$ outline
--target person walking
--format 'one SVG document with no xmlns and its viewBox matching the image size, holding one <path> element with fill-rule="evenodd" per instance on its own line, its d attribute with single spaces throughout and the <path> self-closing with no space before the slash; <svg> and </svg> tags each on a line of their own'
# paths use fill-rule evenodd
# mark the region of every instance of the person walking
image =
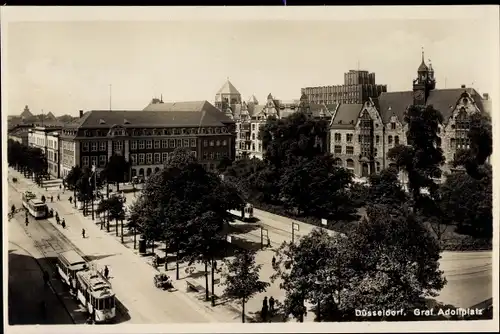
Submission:
<svg viewBox="0 0 500 334">
<path fill-rule="evenodd" d="M 267 320 L 268 314 L 268 310 L 267 299 L 265 304 L 263 304 L 261 311 L 261 316 L 262 322 L 266 322 Z"/>
<path fill-rule="evenodd" d="M 57 212 L 56 211 L 55 217 L 56 223 L 59 224 L 60 224 L 60 218 Z"/>
<path fill-rule="evenodd" d="M 58 192 L 57 196 L 57 200 L 60 201 L 60 195 Z"/>
<path fill-rule="evenodd" d="M 72 204 L 72 200 L 73 200 L 72 196 L 70 196 L 69 199 L 70 204 Z"/>
<path fill-rule="evenodd" d="M 85 238 L 85 232 L 86 232 L 84 228 L 82 228 L 82 237 Z"/>
<path fill-rule="evenodd" d="M 51 202 L 53 202 L 53 195 L 51 195 Z"/>
<path fill-rule="evenodd" d="M 272 267 L 275 268 L 276 266 L 276 259 L 274 255 L 272 258 Z"/>
<path fill-rule="evenodd" d="M 271 246 L 271 242 L 269 236 L 267 239 L 267 247 L 270 248 Z"/>
<path fill-rule="evenodd" d="M 26 226 L 28 226 L 29 222 L 28 216 L 26 216 L 25 221 Z"/>
<path fill-rule="evenodd" d="M 61 224 L 64 229 L 66 226 L 65 220 L 63 217 Z"/>
<path fill-rule="evenodd" d="M 273 297 L 271 296 L 269 300 L 269 310 L 271 314 L 274 312 L 275 301 Z"/>
</svg>

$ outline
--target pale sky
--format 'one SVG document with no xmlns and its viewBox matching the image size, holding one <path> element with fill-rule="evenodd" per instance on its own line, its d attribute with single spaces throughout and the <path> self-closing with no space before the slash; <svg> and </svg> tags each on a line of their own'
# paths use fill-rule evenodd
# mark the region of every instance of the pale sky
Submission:
<svg viewBox="0 0 500 334">
<path fill-rule="evenodd" d="M 65 114 L 78 115 L 78 110 L 109 109 L 109 85 L 112 84 L 112 109 L 143 109 L 153 96 L 162 96 L 164 101 L 214 100 L 214 96 L 228 77 L 246 101 L 253 93 L 262 104 L 270 92 L 276 98 L 285 100 L 299 99 L 301 87 L 343 84 L 343 73 L 358 68 L 375 72 L 377 84 L 387 84 L 389 91 L 410 90 L 421 60 L 421 47 L 425 49 L 425 60 L 431 59 L 437 78 L 437 88 L 456 88 L 463 84 L 474 87 L 481 93 L 491 93 L 495 86 L 492 65 L 498 53 L 490 51 L 498 45 L 498 33 L 486 19 L 481 17 L 440 20 L 439 19 L 397 20 L 374 18 L 352 21 L 321 18 L 320 22 L 310 19 L 295 20 L 247 19 L 228 21 L 201 18 L 172 21 L 122 21 L 100 20 L 53 22 L 10 22 L 2 33 L 8 37 L 2 49 L 6 78 L 2 85 L 8 100 L 8 114 L 19 114 L 26 104 L 36 114 L 50 111 L 57 116 Z"/>
</svg>

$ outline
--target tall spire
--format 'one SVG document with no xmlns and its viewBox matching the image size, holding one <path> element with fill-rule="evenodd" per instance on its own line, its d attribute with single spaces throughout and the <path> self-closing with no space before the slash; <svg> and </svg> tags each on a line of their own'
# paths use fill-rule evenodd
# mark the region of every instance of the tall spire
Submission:
<svg viewBox="0 0 500 334">
<path fill-rule="evenodd" d="M 422 47 L 422 63 L 424 63 L 424 47 Z"/>
<path fill-rule="evenodd" d="M 422 56 L 421 63 L 418 69 L 418 72 L 427 72 L 428 70 L 428 68 L 426 64 L 425 65 L 424 54 L 424 49 L 422 46 Z"/>
</svg>

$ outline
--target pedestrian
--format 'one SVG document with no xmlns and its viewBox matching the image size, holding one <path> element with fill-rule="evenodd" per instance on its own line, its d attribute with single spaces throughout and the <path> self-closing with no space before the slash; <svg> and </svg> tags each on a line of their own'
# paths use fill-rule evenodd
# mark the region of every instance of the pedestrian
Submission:
<svg viewBox="0 0 500 334">
<path fill-rule="evenodd" d="M 25 222 L 26 226 L 28 226 L 29 222 L 29 220 L 27 216 L 26 215 Z"/>
<path fill-rule="evenodd" d="M 272 258 L 272 267 L 275 268 L 276 266 L 276 259 L 274 255 Z"/>
<path fill-rule="evenodd" d="M 268 308 L 267 303 L 263 305 L 261 311 L 261 316 L 262 322 L 266 322 L 267 320 L 268 312 Z"/>
<path fill-rule="evenodd" d="M 70 205 L 71 203 L 72 205 L 72 199 L 73 199 L 71 195 L 69 198 Z"/>
<path fill-rule="evenodd" d="M 268 248 L 271 247 L 271 242 L 269 236 L 267 239 L 267 246 Z"/>
<path fill-rule="evenodd" d="M 217 271 L 217 262 L 218 261 L 214 260 L 214 265 L 213 263 L 214 267 L 214 271 Z"/>
<path fill-rule="evenodd" d="M 263 307 L 266 306 L 264 307 L 268 308 L 268 300 L 267 295 L 265 298 L 264 296 L 263 303 Z"/>
<path fill-rule="evenodd" d="M 57 225 L 58 224 L 60 224 L 60 218 L 57 212 L 56 211 L 55 217 Z"/>
<path fill-rule="evenodd" d="M 271 296 L 269 300 L 269 308 L 271 315 L 274 311 L 275 301 L 273 297 Z"/>
<path fill-rule="evenodd" d="M 82 237 L 85 238 L 85 230 L 86 229 L 82 228 Z"/>
<path fill-rule="evenodd" d="M 61 224 L 64 229 L 66 225 L 65 220 L 63 217 Z"/>
<path fill-rule="evenodd" d="M 107 264 L 104 269 L 104 275 L 107 280 L 109 275 L 109 270 L 107 266 Z"/>
<path fill-rule="evenodd" d="M 53 202 L 53 196 L 51 196 L 51 202 Z"/>
<path fill-rule="evenodd" d="M 57 194 L 57 200 L 60 201 L 60 194 Z"/>
</svg>

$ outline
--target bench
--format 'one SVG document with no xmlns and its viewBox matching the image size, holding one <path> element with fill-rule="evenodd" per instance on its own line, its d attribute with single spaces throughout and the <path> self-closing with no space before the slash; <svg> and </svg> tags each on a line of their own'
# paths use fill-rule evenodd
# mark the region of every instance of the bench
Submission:
<svg viewBox="0 0 500 334">
<path fill-rule="evenodd" d="M 204 290 L 204 289 L 201 285 L 197 284 L 194 282 L 187 280 L 186 279 L 187 290 L 190 291 L 198 292 L 198 293 Z"/>
</svg>

